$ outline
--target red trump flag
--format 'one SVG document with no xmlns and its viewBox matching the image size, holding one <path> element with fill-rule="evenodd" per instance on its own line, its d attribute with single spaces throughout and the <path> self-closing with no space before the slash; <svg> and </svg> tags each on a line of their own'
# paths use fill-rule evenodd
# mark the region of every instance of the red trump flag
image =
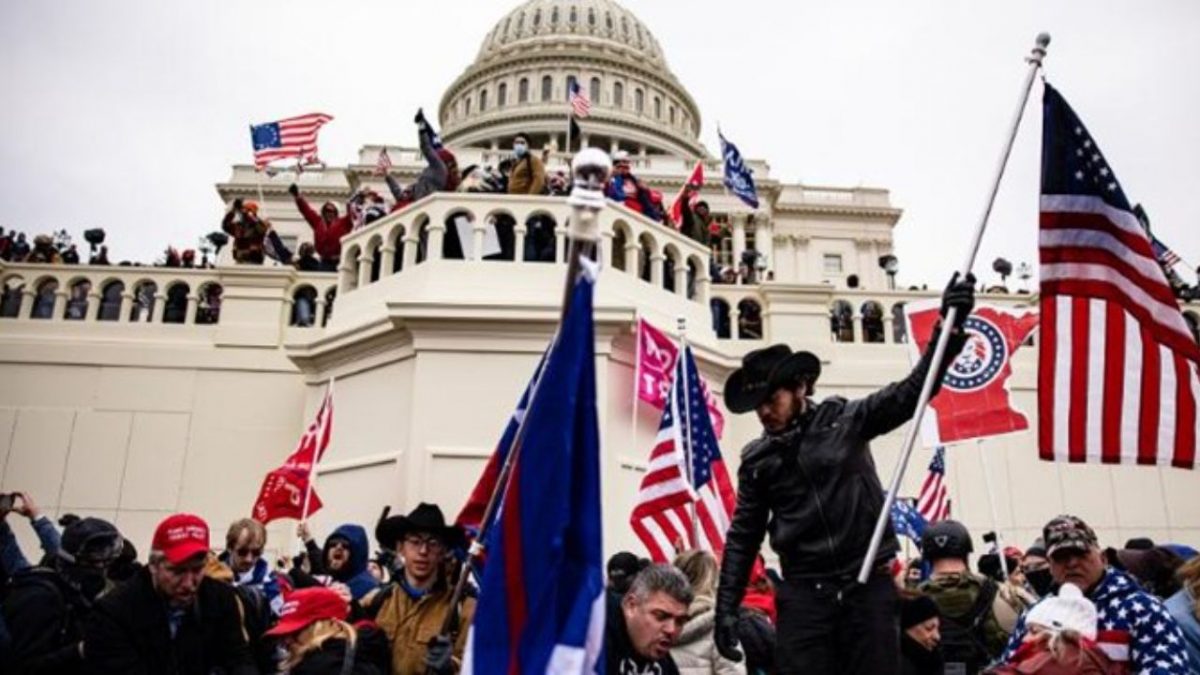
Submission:
<svg viewBox="0 0 1200 675">
<path fill-rule="evenodd" d="M 963 327 L 969 335 L 967 344 L 948 370 L 939 393 L 932 399 L 923 429 L 926 443 L 931 446 L 948 444 L 1026 430 L 1030 427 L 1027 417 L 1012 406 L 1007 382 L 1012 373 L 1010 361 L 1012 355 L 1026 340 L 1038 325 L 1038 314 L 1031 309 L 1015 310 L 979 303 Z M 915 362 L 931 341 L 933 329 L 939 318 L 938 301 L 908 303 L 905 309 L 911 356 Z"/>
<path fill-rule="evenodd" d="M 678 354 L 678 347 L 670 337 L 643 319 L 639 319 L 637 333 L 637 342 L 635 379 L 636 395 L 639 399 L 653 405 L 656 409 L 663 410 L 668 401 Z M 701 380 L 702 391 L 714 430 L 719 439 L 723 434 L 724 419 L 713 394 L 705 382 Z"/>
<path fill-rule="evenodd" d="M 321 508 L 322 503 L 315 491 L 310 493 L 310 483 L 315 465 L 320 461 L 330 442 L 333 416 L 332 384 L 327 388 L 324 398 L 315 418 L 301 438 L 295 451 L 287 458 L 282 466 L 268 473 L 264 480 L 258 497 L 252 509 L 252 517 L 264 524 L 280 518 L 303 519 Z"/>
</svg>

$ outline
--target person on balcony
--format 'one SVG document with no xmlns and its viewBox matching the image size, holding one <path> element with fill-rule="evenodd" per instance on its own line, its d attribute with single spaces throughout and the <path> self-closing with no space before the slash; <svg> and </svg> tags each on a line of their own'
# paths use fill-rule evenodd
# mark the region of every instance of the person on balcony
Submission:
<svg viewBox="0 0 1200 675">
<path fill-rule="evenodd" d="M 711 232 L 712 218 L 709 206 L 704 200 L 698 201 L 692 207 L 692 200 L 697 190 L 696 186 L 690 184 L 685 187 L 681 203 L 681 230 L 683 234 L 707 247 L 711 240 Z"/>
<path fill-rule="evenodd" d="M 509 176 L 508 189 L 508 194 L 540 195 L 545 193 L 545 168 L 542 160 L 529 150 L 528 137 L 525 133 L 518 133 L 514 138 L 512 148 L 515 159 Z"/>
<path fill-rule="evenodd" d="M 452 152 L 443 147 L 436 147 L 432 129 L 426 123 L 422 112 L 418 111 L 415 121 L 418 125 L 419 147 L 427 165 L 410 186 L 404 187 L 389 173 L 384 177 L 395 201 L 392 211 L 398 210 L 435 192 L 442 191 L 455 191 L 461 181 L 456 159 Z"/>
<path fill-rule="evenodd" d="M 299 247 L 293 263 L 297 270 L 305 272 L 311 272 L 320 271 L 321 267 L 321 262 L 317 259 L 315 246 L 309 242 L 303 242 Z"/>
<path fill-rule="evenodd" d="M 53 240 L 51 236 L 43 234 L 44 235 L 37 235 L 34 239 L 34 246 L 23 261 L 30 263 L 57 264 L 63 263 L 58 250 L 53 246 Z"/>
<path fill-rule="evenodd" d="M 627 151 L 618 150 L 613 156 L 613 171 L 605 191 L 606 196 L 611 200 L 622 203 L 628 208 L 644 215 L 652 220 L 661 221 L 662 217 L 662 211 L 654 205 L 650 189 L 642 185 L 636 177 L 631 172 L 631 161 Z"/>
<path fill-rule="evenodd" d="M 240 264 L 263 264 L 265 259 L 264 242 L 269 224 L 258 215 L 258 204 L 252 201 L 243 202 L 242 198 L 236 198 L 231 208 L 222 221 L 222 230 L 233 238 L 233 259 Z"/>
<path fill-rule="evenodd" d="M 336 272 L 340 261 L 341 239 L 353 230 L 352 205 L 348 202 L 345 215 L 340 215 L 337 206 L 331 201 L 326 201 L 322 206 L 319 215 L 302 194 L 297 184 L 292 183 L 287 190 L 293 197 L 297 208 L 313 231 L 313 245 L 320 258 L 320 271 Z"/>
</svg>

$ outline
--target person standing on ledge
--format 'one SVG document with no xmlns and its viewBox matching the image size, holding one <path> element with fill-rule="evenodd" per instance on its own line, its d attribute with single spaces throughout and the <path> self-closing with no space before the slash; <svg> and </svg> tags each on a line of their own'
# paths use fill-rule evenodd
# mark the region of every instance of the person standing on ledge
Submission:
<svg viewBox="0 0 1200 675">
<path fill-rule="evenodd" d="M 822 366 L 818 358 L 810 352 L 794 352 L 784 343 L 748 353 L 723 387 L 727 408 L 734 413 L 755 412 L 765 431 L 745 447 L 739 472 L 737 504 L 726 542 L 718 590 L 714 636 L 719 652 L 733 661 L 742 658 L 737 646 L 737 610 L 764 535 L 769 532 L 772 548 L 778 553 L 784 580 L 777 590 L 778 623 L 776 661 L 780 673 L 897 674 L 900 660 L 896 589 L 887 567 L 900 548 L 889 524 L 866 585 L 855 581 L 885 498 L 868 442 L 899 427 L 913 416 L 939 335 L 936 331 L 925 354 L 907 377 L 857 401 L 833 396 L 817 404 L 811 397 Z M 935 394 L 948 367 L 967 342 L 963 326 L 974 305 L 973 275 L 960 281 L 956 273 L 943 295 L 941 315 L 955 307 L 956 317 L 943 361 L 936 365 Z"/>
</svg>

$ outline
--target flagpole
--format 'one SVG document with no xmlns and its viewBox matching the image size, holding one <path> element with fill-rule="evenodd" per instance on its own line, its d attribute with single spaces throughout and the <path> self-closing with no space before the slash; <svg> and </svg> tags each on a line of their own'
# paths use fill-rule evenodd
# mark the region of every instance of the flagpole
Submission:
<svg viewBox="0 0 1200 675">
<path fill-rule="evenodd" d="M 635 322 L 634 379 L 633 380 L 634 387 L 633 398 L 633 415 L 631 427 L 631 431 L 630 448 L 637 448 L 637 435 L 640 392 L 640 387 L 641 383 L 640 376 L 640 354 L 642 345 L 641 338 L 641 317 L 636 317 Z"/>
<path fill-rule="evenodd" d="M 573 118 L 573 106 L 569 100 L 568 111 L 568 121 L 566 133 L 566 154 L 568 158 L 572 155 L 571 146 L 572 138 L 571 129 Z"/>
<path fill-rule="evenodd" d="M 313 461 L 310 467 L 305 495 L 302 506 L 300 517 L 300 525 L 307 527 L 308 516 L 308 512 L 312 495 L 314 490 L 314 485 L 317 475 L 316 467 L 319 457 L 314 453 Z M 331 377 L 327 387 L 327 391 L 322 403 L 323 409 L 326 401 L 332 403 L 335 378 Z M 328 416 L 324 422 L 326 426 L 332 424 L 332 420 Z"/>
<path fill-rule="evenodd" d="M 990 471 L 988 464 L 987 454 L 983 447 L 983 437 L 976 439 L 976 445 L 982 464 L 984 479 L 992 520 L 992 531 L 995 537 L 995 543 L 999 556 L 1003 581 L 1008 582 L 1008 573 L 999 523 Z"/>
<path fill-rule="evenodd" d="M 688 385 L 687 361 L 685 359 L 687 346 L 686 329 L 686 317 L 677 317 L 677 324 L 680 335 L 678 352 L 676 363 L 678 368 L 676 372 L 682 373 L 683 381 L 673 383 L 681 387 L 684 395 L 684 410 L 677 416 L 683 420 L 681 426 L 685 436 L 684 443 L 684 449 L 685 471 L 689 492 L 694 492 L 693 464 L 692 426 L 690 412 L 690 389 Z M 692 547 L 699 549 L 696 503 L 693 499 L 690 505 L 690 538 Z"/>
<path fill-rule="evenodd" d="M 869 577 L 889 520 L 889 514 L 913 451 L 915 442 L 926 407 L 931 397 L 935 376 L 944 357 L 951 330 L 941 330 L 932 356 L 931 365 L 926 374 L 920 393 L 912 422 L 908 428 L 902 448 L 893 471 L 888 491 L 860 569 L 857 580 L 861 584 L 865 584 Z M 962 278 L 971 272 L 1011 152 L 1036 74 L 1041 67 L 1050 39 L 1049 33 L 1040 33 L 1037 37 L 1035 46 L 1026 60 L 1029 65 L 1006 141 L 1002 149 L 983 211 L 972 238 L 965 261 L 959 271 L 958 278 Z M 957 307 L 949 307 L 942 325 L 949 327 L 956 323 Z"/>
</svg>

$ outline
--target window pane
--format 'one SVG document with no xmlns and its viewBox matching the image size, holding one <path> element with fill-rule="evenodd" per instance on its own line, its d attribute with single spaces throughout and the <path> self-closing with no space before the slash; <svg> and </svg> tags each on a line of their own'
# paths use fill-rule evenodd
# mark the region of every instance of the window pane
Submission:
<svg viewBox="0 0 1200 675">
<path fill-rule="evenodd" d="M 842 256 L 839 254 L 824 254 L 824 275 L 839 275 L 843 272 L 842 260 Z"/>
</svg>

